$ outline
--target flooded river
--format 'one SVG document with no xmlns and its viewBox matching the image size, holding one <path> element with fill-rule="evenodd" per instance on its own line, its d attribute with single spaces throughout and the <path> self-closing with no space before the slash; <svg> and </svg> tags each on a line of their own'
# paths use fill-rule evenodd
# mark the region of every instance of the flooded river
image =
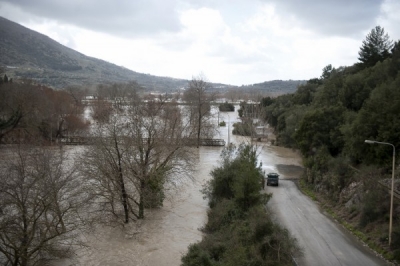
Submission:
<svg viewBox="0 0 400 266">
<path fill-rule="evenodd" d="M 202 234 L 199 229 L 205 224 L 207 217 L 207 203 L 200 191 L 203 185 L 210 177 L 209 172 L 218 165 L 222 147 L 202 147 L 192 149 L 198 156 L 198 165 L 193 180 L 188 179 L 176 189 L 171 191 L 167 197 L 163 208 L 147 212 L 145 220 L 139 225 L 129 225 L 133 228 L 119 228 L 105 227 L 97 228 L 94 233 L 85 237 L 88 247 L 79 250 L 74 258 L 67 261 L 59 262 L 57 266 L 76 265 L 105 265 L 109 266 L 126 265 L 158 266 L 169 265 L 180 265 L 181 256 L 186 253 L 188 245 L 201 240 Z M 298 176 L 301 163 L 300 157 L 292 150 L 259 143 L 260 147 L 259 159 L 263 165 L 263 169 L 267 172 L 279 172 L 282 178 L 292 178 Z M 217 137 L 236 143 L 250 140 L 228 134 L 228 128 L 231 132 L 233 122 L 237 121 L 237 112 L 232 113 L 221 113 L 219 117 L 220 121 L 224 120 L 228 125 L 220 128 L 220 133 Z"/>
</svg>

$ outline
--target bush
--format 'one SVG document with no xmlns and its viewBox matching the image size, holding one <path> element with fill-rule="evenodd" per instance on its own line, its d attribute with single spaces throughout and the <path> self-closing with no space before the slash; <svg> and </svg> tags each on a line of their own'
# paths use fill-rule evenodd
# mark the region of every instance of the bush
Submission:
<svg viewBox="0 0 400 266">
<path fill-rule="evenodd" d="M 257 165 L 257 157 L 255 148 L 249 145 L 240 145 L 237 149 L 233 146 L 224 149 L 221 155 L 223 161 L 222 166 L 215 168 L 211 173 L 212 179 L 207 182 L 203 189 L 204 196 L 209 199 L 209 206 L 212 208 L 215 204 L 223 199 L 233 199 L 241 208 L 245 209 L 250 207 L 255 204 L 261 203 L 265 197 L 259 193 L 264 176 L 262 172 L 261 165 Z"/>
<path fill-rule="evenodd" d="M 219 111 L 224 112 L 231 112 L 235 111 L 235 108 L 233 104 L 226 102 L 219 105 Z"/>
<path fill-rule="evenodd" d="M 189 246 L 189 250 L 186 256 L 182 257 L 182 265 L 191 266 L 198 266 L 202 265 L 207 266 L 211 266 L 212 264 L 209 257 L 208 253 L 199 246 L 199 244 L 193 244 Z"/>
<path fill-rule="evenodd" d="M 365 227 L 368 224 L 384 217 L 385 217 L 385 214 L 389 213 L 388 209 L 389 203 L 389 194 L 385 191 L 376 187 L 370 189 L 365 193 L 361 215 L 359 223 L 361 227 Z"/>
<path fill-rule="evenodd" d="M 241 123 L 235 123 L 233 124 L 233 128 L 232 132 L 234 135 L 249 136 L 254 136 L 256 132 L 255 131 L 253 125 L 250 123 L 245 123 L 239 122 Z"/>
<path fill-rule="evenodd" d="M 208 213 L 208 221 L 204 228 L 205 235 L 201 242 L 190 246 L 187 254 L 182 256 L 182 266 L 209 265 L 292 265 L 292 254 L 299 251 L 295 239 L 292 238 L 287 230 L 272 222 L 271 218 L 265 210 L 265 204 L 271 195 L 261 193 L 260 178 L 264 178 L 261 172 L 261 168 L 257 163 L 256 149 L 249 145 L 241 145 L 237 149 L 232 145 L 224 149 L 221 155 L 222 159 L 221 165 L 211 172 L 212 178 L 203 189 L 204 196 L 210 200 L 209 204 L 211 208 Z"/>
<path fill-rule="evenodd" d="M 244 218 L 244 212 L 236 207 L 235 203 L 231 200 L 224 199 L 208 211 L 208 221 L 203 230 L 204 232 L 209 233 L 215 232 L 228 225 L 232 223 L 235 220 Z"/>
</svg>

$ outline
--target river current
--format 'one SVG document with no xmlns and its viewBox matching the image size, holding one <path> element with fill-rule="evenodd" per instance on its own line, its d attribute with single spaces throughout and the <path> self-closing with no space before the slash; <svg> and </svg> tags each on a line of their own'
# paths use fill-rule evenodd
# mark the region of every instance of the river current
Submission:
<svg viewBox="0 0 400 266">
<path fill-rule="evenodd" d="M 205 224 L 207 217 L 207 202 L 200 191 L 204 183 L 210 179 L 210 172 L 213 168 L 218 166 L 222 147 L 201 147 L 192 149 L 197 154 L 198 160 L 197 168 L 192 179 L 186 179 L 176 188 L 168 192 L 163 208 L 147 211 L 145 220 L 125 228 L 117 227 L 98 227 L 91 233 L 83 236 L 88 247 L 78 249 L 75 256 L 67 260 L 57 261 L 56 266 L 89 265 L 105 265 L 109 266 L 130 265 L 152 266 L 175 265 L 180 265 L 181 258 L 187 251 L 189 245 L 201 240 L 202 234 L 199 229 Z M 257 143 L 259 147 L 259 159 L 265 172 L 278 172 L 282 178 L 297 178 L 301 172 L 301 157 L 294 151 L 280 147 L 272 146 L 267 142 Z M 238 120 L 237 112 L 219 113 L 219 120 L 227 123 L 227 127 L 220 127 L 219 133 L 216 137 L 237 144 L 244 141 L 251 141 L 246 138 L 233 136 L 227 132 L 232 130 L 232 124 Z"/>
</svg>

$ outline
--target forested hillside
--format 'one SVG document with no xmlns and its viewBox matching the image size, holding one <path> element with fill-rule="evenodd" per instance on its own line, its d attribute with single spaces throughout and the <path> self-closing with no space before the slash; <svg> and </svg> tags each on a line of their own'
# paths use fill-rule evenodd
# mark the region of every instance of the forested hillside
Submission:
<svg viewBox="0 0 400 266">
<path fill-rule="evenodd" d="M 117 65 L 95 58 L 87 56 L 60 44 L 49 37 L 24 27 L 0 16 L 0 33 L 2 37 L 0 40 L 0 67 L 3 67 L 7 75 L 16 79 L 29 79 L 46 86 L 59 89 L 74 86 L 87 86 L 101 84 L 137 82 L 147 90 L 152 91 L 156 90 L 169 91 L 173 91 L 186 85 L 189 80 L 178 79 L 167 77 L 161 77 L 148 74 L 139 73 Z"/>
<path fill-rule="evenodd" d="M 369 145 L 365 140 L 371 140 L 393 144 L 398 149 L 400 145 L 400 41 L 392 42 L 382 27 L 377 26 L 367 35 L 360 48 L 358 62 L 351 66 L 334 68 L 330 64 L 323 69 L 321 77 L 309 80 L 306 84 L 300 86 L 296 92 L 275 98 L 264 98 L 262 103 L 267 121 L 275 130 L 278 144 L 299 149 L 304 157 L 304 164 L 307 169 L 302 181 L 317 193 L 324 194 L 332 205 L 342 206 L 336 210 L 350 225 L 364 233 L 363 239 L 371 245 L 382 247 L 382 253 L 391 258 L 400 259 L 400 201 L 394 200 L 393 227 L 391 246 L 388 248 L 388 238 L 390 195 L 384 184 L 388 184 L 392 174 L 392 147 L 388 145 Z M 396 159 L 396 179 L 400 169 Z M 400 190 L 398 182 L 395 186 Z"/>
<path fill-rule="evenodd" d="M 87 56 L 65 46 L 46 36 L 4 18 L 0 17 L 0 57 L 0 74 L 9 76 L 15 79 L 29 79 L 48 87 L 59 89 L 64 89 L 70 87 L 95 87 L 100 84 L 104 85 L 129 83 L 134 81 L 147 91 L 174 92 L 188 85 L 189 80 L 157 76 L 137 72 L 99 59 Z M 231 85 L 216 83 L 211 83 L 216 92 L 227 93 L 232 95 L 228 98 L 242 98 L 235 94 L 267 94 L 279 95 L 294 92 L 299 84 L 305 81 L 289 81 L 269 81 L 257 84 L 239 87 Z"/>
</svg>

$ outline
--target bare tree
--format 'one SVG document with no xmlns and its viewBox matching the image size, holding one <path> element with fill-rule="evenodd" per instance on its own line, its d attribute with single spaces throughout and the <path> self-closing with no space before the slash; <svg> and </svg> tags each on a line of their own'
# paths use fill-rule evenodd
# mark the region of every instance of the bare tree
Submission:
<svg viewBox="0 0 400 266">
<path fill-rule="evenodd" d="M 182 121 L 182 118 L 179 107 L 175 104 L 171 104 L 161 101 L 152 101 L 146 103 L 142 102 L 135 105 L 129 110 L 129 115 L 130 119 L 128 136 L 130 141 L 130 146 L 133 147 L 126 163 L 129 173 L 129 177 L 137 192 L 131 199 L 137 206 L 139 219 L 144 218 L 144 213 L 145 207 L 157 207 L 161 206 L 164 198 L 164 185 L 170 178 L 175 179 L 191 173 L 193 160 L 191 154 L 185 144 L 185 135 L 186 128 Z"/>
<path fill-rule="evenodd" d="M 98 211 L 111 213 L 114 217 L 119 217 L 122 209 L 125 224 L 129 222 L 129 216 L 130 212 L 128 208 L 128 203 L 125 173 L 123 163 L 123 157 L 126 155 L 128 147 L 124 145 L 124 123 L 117 115 L 113 115 L 107 123 L 100 123 L 95 133 L 93 145 L 89 146 L 82 159 L 83 165 L 81 168 L 83 175 L 87 177 L 92 184 L 91 192 L 99 207 Z"/>
<path fill-rule="evenodd" d="M 43 265 L 47 260 L 68 256 L 73 250 L 74 245 L 80 244 L 76 234 L 83 224 L 83 220 L 80 217 L 80 212 L 87 197 L 84 191 L 84 187 L 72 166 L 66 167 L 64 163 L 64 155 L 61 151 L 53 152 L 39 148 L 33 149 L 20 149 L 13 151 L 7 158 L 1 161 L 0 184 L 0 262 L 4 265 Z"/>
<path fill-rule="evenodd" d="M 178 106 L 173 106 L 164 102 L 158 101 L 149 102 L 135 101 L 128 110 L 113 116 L 109 123 L 103 125 L 99 128 L 95 142 L 88 150 L 83 159 L 85 166 L 83 170 L 93 185 L 93 192 L 98 200 L 99 211 L 111 213 L 115 217 L 123 216 L 124 224 L 133 219 L 143 219 L 145 208 L 161 206 L 164 198 L 164 184 L 171 178 L 179 178 L 181 173 L 190 174 L 192 161 L 188 148 L 184 146 L 185 142 L 183 135 L 185 131 Z"/>
<path fill-rule="evenodd" d="M 70 86 L 65 89 L 65 90 L 70 96 L 73 100 L 75 104 L 75 106 L 80 106 L 82 105 L 82 101 L 85 97 L 85 91 L 83 87 L 75 86 Z"/>
<path fill-rule="evenodd" d="M 197 77 L 193 77 L 189 83 L 189 87 L 184 93 L 184 99 L 188 105 L 188 110 L 189 120 L 197 140 L 197 147 L 199 147 L 201 138 L 204 137 L 210 138 L 215 134 L 216 126 L 210 121 L 212 117 L 211 108 L 211 103 L 214 99 L 214 94 L 210 90 L 211 88 L 209 83 L 205 81 L 205 78 L 201 76 Z"/>
<path fill-rule="evenodd" d="M 34 84 L 31 80 L 22 82 L 16 82 L 4 84 L 0 86 L 0 141 L 7 138 L 17 143 L 24 142 L 35 141 L 39 139 L 43 140 L 61 136 L 66 132 L 72 130 L 83 131 L 87 126 L 82 117 L 83 105 L 76 102 L 70 94 L 65 91 L 56 91 L 47 87 Z"/>
<path fill-rule="evenodd" d="M 109 101 L 97 98 L 91 104 L 92 114 L 92 118 L 98 122 L 100 123 L 104 123 L 109 121 L 111 115 L 113 110 L 112 105 Z"/>
<path fill-rule="evenodd" d="M 110 103 L 112 103 L 113 107 L 119 109 L 127 102 L 138 97 L 138 93 L 139 93 L 144 89 L 135 81 L 131 81 L 127 83 L 116 83 L 105 85 L 106 84 L 101 84 L 97 86 L 97 94 L 98 98 L 102 100 L 106 100 Z"/>
</svg>

